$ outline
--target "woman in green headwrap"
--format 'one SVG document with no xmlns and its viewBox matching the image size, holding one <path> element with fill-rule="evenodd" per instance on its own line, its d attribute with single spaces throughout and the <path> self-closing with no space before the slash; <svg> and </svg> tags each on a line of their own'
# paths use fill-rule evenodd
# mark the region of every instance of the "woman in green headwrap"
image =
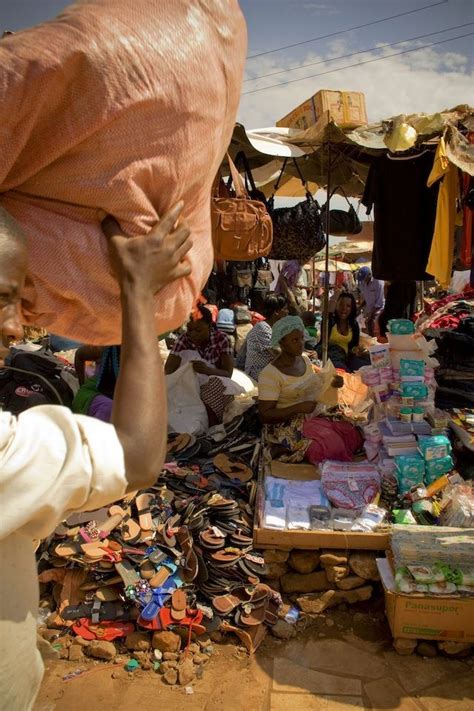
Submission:
<svg viewBox="0 0 474 711">
<path fill-rule="evenodd" d="M 288 316 L 274 323 L 272 330 L 272 347 L 281 349 L 280 355 L 261 372 L 258 383 L 259 389 L 259 410 L 261 421 L 267 425 L 268 439 L 287 453 L 284 458 L 288 461 L 301 461 L 310 443 L 302 434 L 304 418 L 315 410 L 318 398 L 330 387 L 340 387 L 344 384 L 341 376 L 333 376 L 329 382 L 324 374 L 315 372 L 309 358 L 303 354 L 304 346 L 304 324 L 299 316 Z"/>
</svg>

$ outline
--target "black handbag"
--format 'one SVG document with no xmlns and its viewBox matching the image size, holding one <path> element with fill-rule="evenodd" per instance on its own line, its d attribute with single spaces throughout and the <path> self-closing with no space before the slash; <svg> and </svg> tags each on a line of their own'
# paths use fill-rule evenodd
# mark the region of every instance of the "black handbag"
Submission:
<svg viewBox="0 0 474 711">
<path fill-rule="evenodd" d="M 268 255 L 270 259 L 283 260 L 297 260 L 305 263 L 326 246 L 326 239 L 320 214 L 320 206 L 307 189 L 305 200 L 293 207 L 285 208 L 274 208 L 274 194 L 269 201 L 269 210 L 273 223 L 273 242 L 271 251 Z M 305 188 L 307 184 L 302 175 L 297 162 L 293 158 L 294 164 Z M 278 180 L 274 188 L 276 192 L 285 169 L 287 161 L 285 160 Z"/>
<path fill-rule="evenodd" d="M 267 206 L 267 199 L 264 193 L 257 188 L 246 156 L 244 152 L 240 151 L 235 158 L 234 164 L 238 172 L 241 174 L 243 173 L 245 188 L 247 193 L 252 200 L 256 200 L 262 202 Z M 230 176 L 227 185 L 228 190 L 230 191 L 232 186 L 232 176 Z"/>
<path fill-rule="evenodd" d="M 335 191 L 339 189 L 345 198 L 349 206 L 348 212 L 338 209 L 329 209 L 329 234 L 337 236 L 352 235 L 359 234 L 362 230 L 362 226 L 356 211 L 348 199 L 342 188 L 335 188 L 331 193 L 330 198 L 334 195 Z M 326 227 L 327 204 L 321 208 L 321 218 L 323 226 Z"/>
</svg>

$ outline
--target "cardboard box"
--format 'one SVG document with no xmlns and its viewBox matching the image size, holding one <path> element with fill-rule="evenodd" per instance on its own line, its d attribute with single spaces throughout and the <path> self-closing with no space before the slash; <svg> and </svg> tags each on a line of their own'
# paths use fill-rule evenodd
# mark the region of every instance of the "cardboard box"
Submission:
<svg viewBox="0 0 474 711">
<path fill-rule="evenodd" d="M 422 639 L 432 640 L 466 642 L 474 642 L 474 597 L 409 595 L 397 592 L 392 567 L 387 559 L 377 559 L 377 564 L 384 589 L 386 613 L 391 631 L 394 638 Z"/>
<path fill-rule="evenodd" d="M 390 536 L 388 532 L 378 533 L 351 532 L 315 530 L 307 531 L 301 530 L 297 531 L 268 529 L 262 527 L 265 499 L 263 482 L 265 473 L 261 472 L 255 510 L 254 535 L 254 543 L 256 548 L 263 549 L 267 548 L 289 550 L 294 548 L 312 550 L 321 548 L 351 550 L 362 550 L 383 551 L 388 549 Z M 269 472 L 273 476 L 296 480 L 320 479 L 319 469 L 309 464 L 287 464 L 273 460 L 269 466 Z"/>
<path fill-rule="evenodd" d="M 325 111 L 329 112 L 330 118 L 342 128 L 352 129 L 368 123 L 364 94 L 360 92 L 321 90 L 309 99 L 301 104 L 288 114 L 277 122 L 275 126 L 305 130 L 316 123 Z"/>
</svg>

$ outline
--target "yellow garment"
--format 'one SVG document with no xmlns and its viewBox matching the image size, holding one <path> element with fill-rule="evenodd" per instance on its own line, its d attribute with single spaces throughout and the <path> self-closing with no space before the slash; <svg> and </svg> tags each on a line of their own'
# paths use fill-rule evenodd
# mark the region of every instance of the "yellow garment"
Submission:
<svg viewBox="0 0 474 711">
<path fill-rule="evenodd" d="M 339 332 L 336 323 L 332 328 L 329 339 L 329 344 L 338 346 L 343 349 L 347 355 L 349 351 L 349 344 L 351 341 L 353 336 L 351 327 L 346 335 L 344 335 Z"/>
<path fill-rule="evenodd" d="M 449 160 L 446 154 L 446 146 L 443 136 L 439 142 L 434 161 L 427 185 L 431 187 L 436 181 L 442 179 L 438 196 L 434 234 L 426 271 L 434 276 L 444 289 L 450 285 L 453 261 L 455 224 L 456 218 L 456 200 L 459 187 L 458 183 L 457 168 Z"/>
<path fill-rule="evenodd" d="M 304 374 L 300 376 L 292 376 L 283 373 L 271 363 L 265 367 L 260 374 L 258 382 L 259 392 L 259 400 L 266 401 L 273 401 L 277 403 L 277 409 L 286 408 L 307 401 L 315 401 L 325 387 L 325 379 L 323 374 L 315 373 L 308 357 L 303 354 L 303 358 L 306 364 L 306 369 Z"/>
</svg>

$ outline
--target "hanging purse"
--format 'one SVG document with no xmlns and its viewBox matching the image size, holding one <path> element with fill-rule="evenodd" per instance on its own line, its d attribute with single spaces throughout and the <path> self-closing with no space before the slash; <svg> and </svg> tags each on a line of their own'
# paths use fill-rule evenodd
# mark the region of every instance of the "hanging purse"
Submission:
<svg viewBox="0 0 474 711">
<path fill-rule="evenodd" d="M 356 211 L 348 199 L 342 187 L 334 189 L 329 197 L 331 198 L 337 189 L 341 191 L 349 206 L 349 210 L 347 211 L 336 209 L 330 209 L 329 214 L 329 234 L 336 236 L 354 235 L 358 234 L 362 231 L 362 227 Z M 324 226 L 326 225 L 326 220 L 327 202 L 321 209 L 321 219 Z"/>
<path fill-rule="evenodd" d="M 244 184 L 232 160 L 228 154 L 228 160 L 233 184 L 235 191 L 235 197 L 222 195 L 224 184 L 222 180 L 215 183 L 214 193 L 211 202 L 211 219 L 213 244 L 216 258 L 220 258 L 229 261 L 252 261 L 260 257 L 268 255 L 271 248 L 273 231 L 272 222 L 264 203 L 249 197 Z"/>
<path fill-rule="evenodd" d="M 243 177 L 245 185 L 245 189 L 249 197 L 253 200 L 259 201 L 267 205 L 267 199 L 264 193 L 256 187 L 254 179 L 246 156 L 244 152 L 240 151 L 235 158 L 234 164 L 237 170 Z M 230 192 L 232 185 L 232 177 L 230 174 L 227 184 L 227 188 Z"/>
<path fill-rule="evenodd" d="M 274 194 L 269 201 L 269 208 L 273 223 L 274 234 L 272 247 L 269 258 L 279 260 L 290 260 L 295 259 L 305 263 L 326 246 L 326 239 L 321 221 L 319 205 L 307 189 L 305 200 L 292 207 L 274 209 Z M 286 168 L 287 160 L 285 160 L 278 180 L 273 190 L 277 191 L 282 176 Z M 292 160 L 301 179 L 303 186 L 307 186 L 295 159 Z"/>
</svg>

